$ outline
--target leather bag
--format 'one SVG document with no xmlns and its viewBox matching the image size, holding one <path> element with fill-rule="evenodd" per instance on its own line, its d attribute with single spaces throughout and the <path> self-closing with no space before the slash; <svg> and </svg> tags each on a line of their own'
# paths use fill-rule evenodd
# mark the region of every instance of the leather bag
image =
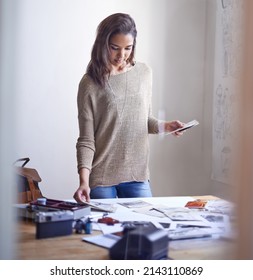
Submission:
<svg viewBox="0 0 253 280">
<path fill-rule="evenodd" d="M 14 162 L 15 181 L 17 189 L 17 203 L 29 203 L 38 199 L 44 197 L 39 187 L 39 182 L 43 181 L 42 180 L 38 173 L 36 169 L 32 168 L 28 168 L 24 166 L 31 160 L 28 158 L 20 158 Z M 23 162 L 24 163 L 20 166 L 16 165 L 21 162 Z"/>
</svg>

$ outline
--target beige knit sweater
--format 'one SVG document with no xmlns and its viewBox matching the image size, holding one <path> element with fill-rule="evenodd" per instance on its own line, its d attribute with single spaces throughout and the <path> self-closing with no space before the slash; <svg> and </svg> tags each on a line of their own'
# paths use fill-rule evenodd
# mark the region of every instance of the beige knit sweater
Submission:
<svg viewBox="0 0 253 280">
<path fill-rule="evenodd" d="M 104 89 L 96 85 L 86 73 L 80 81 L 77 100 L 78 106 L 78 112 L 79 128 L 80 134 L 76 145 L 78 170 L 84 167 L 90 169 L 90 187 L 115 185 L 124 182 L 149 180 L 149 174 L 148 164 L 149 158 L 149 144 L 148 133 L 158 133 L 158 120 L 151 116 L 152 71 L 146 64 L 140 63 L 136 63 L 129 71 L 121 74 L 110 76 L 109 80 Z"/>
</svg>

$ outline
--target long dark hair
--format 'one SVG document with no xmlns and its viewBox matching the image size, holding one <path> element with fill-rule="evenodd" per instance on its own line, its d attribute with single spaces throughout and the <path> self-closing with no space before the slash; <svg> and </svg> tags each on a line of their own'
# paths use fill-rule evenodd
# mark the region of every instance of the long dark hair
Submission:
<svg viewBox="0 0 253 280">
<path fill-rule="evenodd" d="M 133 19 L 127 14 L 121 13 L 117 13 L 109 16 L 102 21 L 99 25 L 97 29 L 97 33 L 95 41 L 92 50 L 91 55 L 91 59 L 87 67 L 87 73 L 93 80 L 97 84 L 102 87 L 106 86 L 105 85 L 106 79 L 110 72 L 109 51 L 110 53 L 109 44 L 111 37 L 115 35 L 120 33 L 125 34 L 131 34 L 134 38 L 132 50 L 128 61 L 132 66 L 134 63 L 134 58 L 137 32 L 135 23 Z"/>
</svg>

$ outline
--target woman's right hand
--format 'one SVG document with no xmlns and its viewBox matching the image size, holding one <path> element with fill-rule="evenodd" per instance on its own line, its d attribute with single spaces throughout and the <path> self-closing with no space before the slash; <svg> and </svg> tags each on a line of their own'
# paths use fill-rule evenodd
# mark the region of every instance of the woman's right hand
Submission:
<svg viewBox="0 0 253 280">
<path fill-rule="evenodd" d="M 79 171 L 79 179 L 80 183 L 79 187 L 74 194 L 73 197 L 78 203 L 89 202 L 90 200 L 90 193 L 89 180 L 90 170 L 86 168 L 81 168 Z"/>
<path fill-rule="evenodd" d="M 73 197 L 78 203 L 89 202 L 90 200 L 90 187 L 87 185 L 80 185 L 79 187 L 74 194 Z"/>
</svg>

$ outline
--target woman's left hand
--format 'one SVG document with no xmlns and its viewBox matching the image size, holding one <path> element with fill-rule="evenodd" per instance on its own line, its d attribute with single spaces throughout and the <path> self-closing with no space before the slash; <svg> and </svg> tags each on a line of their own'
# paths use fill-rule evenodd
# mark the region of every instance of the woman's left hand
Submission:
<svg viewBox="0 0 253 280">
<path fill-rule="evenodd" d="M 183 128 L 185 124 L 181 122 L 178 120 L 175 120 L 171 121 L 165 122 L 164 127 L 165 133 L 169 133 L 180 128 Z M 172 133 L 172 135 L 177 136 L 177 137 L 183 135 L 183 132 L 177 131 L 179 132 Z"/>
</svg>

